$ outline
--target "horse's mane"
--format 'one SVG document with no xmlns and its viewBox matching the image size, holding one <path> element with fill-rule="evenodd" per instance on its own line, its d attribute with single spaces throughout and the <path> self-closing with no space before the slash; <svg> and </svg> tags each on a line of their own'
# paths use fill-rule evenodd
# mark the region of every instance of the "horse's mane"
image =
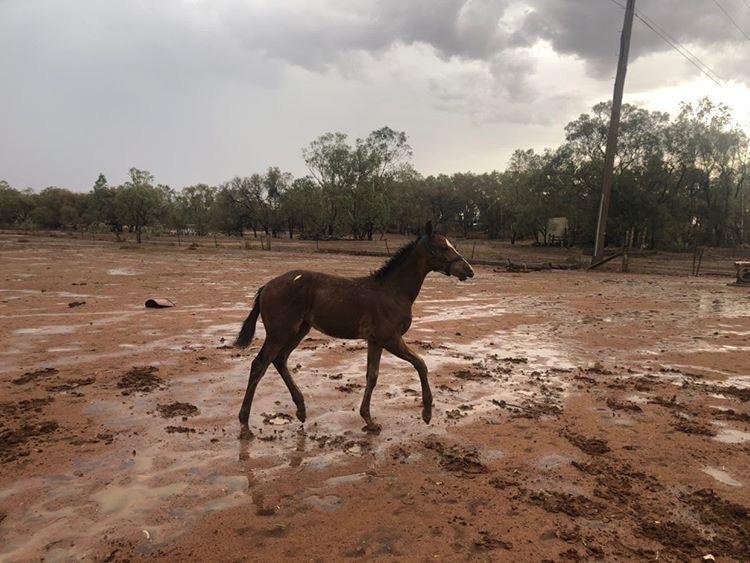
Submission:
<svg viewBox="0 0 750 563">
<path fill-rule="evenodd" d="M 374 279 L 382 279 L 386 277 L 395 270 L 398 266 L 402 264 L 411 252 L 416 246 L 419 241 L 419 237 L 396 250 L 392 256 L 379 268 L 370 274 L 370 277 Z"/>
</svg>

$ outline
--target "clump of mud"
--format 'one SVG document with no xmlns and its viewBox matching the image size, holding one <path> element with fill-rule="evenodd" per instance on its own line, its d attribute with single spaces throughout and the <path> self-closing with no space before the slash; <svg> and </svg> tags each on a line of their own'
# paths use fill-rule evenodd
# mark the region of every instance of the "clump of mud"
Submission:
<svg viewBox="0 0 750 563">
<path fill-rule="evenodd" d="M 606 401 L 607 406 L 614 411 L 620 410 L 623 411 L 638 412 L 642 412 L 642 408 L 638 405 L 632 402 L 628 401 L 620 401 L 609 396 Z"/>
<path fill-rule="evenodd" d="M 589 455 L 601 455 L 610 451 L 610 448 L 605 440 L 598 438 L 588 438 L 582 435 L 566 430 L 562 434 L 570 443 Z"/>
<path fill-rule="evenodd" d="M 125 373 L 117 384 L 118 388 L 124 389 L 122 393 L 124 396 L 134 391 L 143 392 L 150 392 L 163 386 L 163 380 L 154 374 L 158 371 L 158 367 L 152 366 L 136 366 Z"/>
<path fill-rule="evenodd" d="M 582 495 L 575 495 L 554 491 L 548 491 L 545 490 L 531 493 L 529 497 L 532 502 L 541 507 L 546 511 L 552 513 L 563 513 L 572 517 L 578 517 L 582 516 L 591 519 L 596 518 L 603 508 L 601 504 Z"/>
<path fill-rule="evenodd" d="M 524 357 L 506 357 L 499 360 L 502 362 L 510 363 L 515 364 L 526 364 L 528 363 L 528 359 Z"/>
<path fill-rule="evenodd" d="M 4 462 L 12 461 L 21 457 L 27 456 L 30 452 L 22 448 L 26 443 L 36 437 L 54 432 L 60 427 L 56 421 L 46 421 L 35 424 L 25 424 L 17 429 L 6 429 L 0 430 L 0 459 Z"/>
<path fill-rule="evenodd" d="M 452 376 L 462 380 L 473 381 L 488 379 L 492 379 L 492 375 L 486 371 L 478 371 L 465 369 L 461 369 L 454 372 Z"/>
<path fill-rule="evenodd" d="M 518 481 L 500 476 L 496 476 L 489 480 L 489 484 L 495 488 L 501 490 L 511 487 L 517 487 L 521 484 Z"/>
<path fill-rule="evenodd" d="M 335 387 L 337 391 L 345 393 L 351 393 L 358 390 L 364 387 L 360 384 L 352 382 Z"/>
<path fill-rule="evenodd" d="M 712 416 L 718 419 L 750 423 L 750 414 L 737 412 L 732 409 L 724 410 L 712 409 Z"/>
<path fill-rule="evenodd" d="M 457 445 L 449 446 L 435 440 L 431 440 L 424 443 L 425 447 L 438 453 L 440 466 L 445 470 L 470 478 L 480 474 L 485 474 L 490 471 L 488 467 L 480 461 L 478 453 L 475 449 L 462 447 Z"/>
<path fill-rule="evenodd" d="M 513 545 L 492 535 L 487 531 L 479 531 L 479 537 L 474 542 L 474 549 L 478 551 L 489 551 L 498 549 L 511 550 L 513 549 Z"/>
<path fill-rule="evenodd" d="M 69 380 L 57 385 L 45 386 L 46 390 L 52 392 L 57 392 L 70 391 L 75 389 L 79 387 L 91 385 L 96 381 L 94 377 L 88 377 L 82 378 Z"/>
<path fill-rule="evenodd" d="M 43 398 L 24 399 L 16 403 L 10 402 L 0 403 L 0 414 L 6 417 L 17 416 L 20 414 L 32 411 L 39 413 L 41 413 L 44 407 L 54 401 L 54 397 L 45 397 Z"/>
<path fill-rule="evenodd" d="M 656 404 L 662 406 L 671 410 L 675 410 L 679 411 L 686 410 L 686 408 L 684 404 L 678 402 L 675 394 L 669 400 L 661 396 L 657 395 L 649 400 L 649 404 Z"/>
<path fill-rule="evenodd" d="M 746 507 L 723 499 L 710 489 L 703 489 L 692 493 L 682 495 L 681 500 L 687 504 L 697 513 L 701 523 L 711 528 L 714 533 L 711 544 L 714 554 L 732 557 L 739 560 L 746 559 L 750 553 L 750 510 Z"/>
<path fill-rule="evenodd" d="M 734 386 L 725 386 L 701 384 L 698 384 L 691 388 L 699 389 L 710 394 L 718 394 L 735 398 L 742 402 L 746 402 L 750 401 L 750 387 L 746 388 L 741 388 Z"/>
<path fill-rule="evenodd" d="M 10 382 L 17 385 L 22 385 L 38 379 L 45 378 L 52 376 L 58 373 L 57 369 L 49 367 L 50 368 L 44 368 L 27 372 L 15 379 Z"/>
<path fill-rule="evenodd" d="M 687 559 L 698 558 L 703 554 L 710 553 L 718 558 L 730 558 L 736 560 L 747 560 L 747 555 L 750 551 L 750 510 L 746 507 L 723 499 L 710 489 L 704 489 L 691 493 L 683 493 L 679 500 L 688 505 L 701 524 L 701 530 L 682 522 L 653 520 L 646 520 L 641 523 L 638 531 L 642 535 L 659 543 Z"/>
<path fill-rule="evenodd" d="M 196 431 L 195 429 L 183 426 L 167 426 L 165 429 L 167 433 L 183 433 L 187 434 L 191 433 L 195 433 Z"/>
<path fill-rule="evenodd" d="M 699 422 L 682 418 L 678 418 L 673 424 L 673 428 L 678 431 L 688 434 L 707 436 L 716 436 L 717 432 L 712 428 Z"/>
<path fill-rule="evenodd" d="M 187 417 L 199 415 L 199 409 L 195 406 L 189 403 L 178 402 L 176 401 L 168 404 L 161 404 L 157 405 L 157 409 L 160 415 L 164 418 L 180 417 L 178 416 Z"/>
<path fill-rule="evenodd" d="M 648 538 L 659 542 L 664 546 L 672 549 L 680 553 L 696 557 L 699 551 L 697 548 L 705 543 L 701 535 L 691 527 L 681 523 L 672 521 L 645 521 L 640 524 L 639 533 Z"/>
</svg>

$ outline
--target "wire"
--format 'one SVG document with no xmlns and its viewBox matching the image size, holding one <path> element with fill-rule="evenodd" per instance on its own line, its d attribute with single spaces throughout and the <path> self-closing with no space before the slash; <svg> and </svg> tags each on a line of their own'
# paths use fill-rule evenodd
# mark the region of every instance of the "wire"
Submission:
<svg viewBox="0 0 750 563">
<path fill-rule="evenodd" d="M 722 81 L 726 80 L 717 73 L 690 50 L 686 46 L 682 44 L 665 29 L 651 18 L 639 11 L 636 16 L 645 24 L 649 23 L 660 31 L 670 40 L 697 62 L 716 79 Z"/>
<path fill-rule="evenodd" d="M 750 36 L 744 30 L 736 21 L 723 7 L 717 0 L 713 0 L 716 5 L 731 22 L 743 35 L 746 39 L 750 41 Z"/>
<path fill-rule="evenodd" d="M 707 77 L 719 87 L 724 87 L 721 82 L 722 78 L 716 73 L 698 57 L 672 37 L 658 24 L 637 10 L 636 9 L 635 15 L 640 21 L 650 29 Z M 609 0 L 613 3 L 623 9 L 626 7 L 617 0 Z"/>
</svg>

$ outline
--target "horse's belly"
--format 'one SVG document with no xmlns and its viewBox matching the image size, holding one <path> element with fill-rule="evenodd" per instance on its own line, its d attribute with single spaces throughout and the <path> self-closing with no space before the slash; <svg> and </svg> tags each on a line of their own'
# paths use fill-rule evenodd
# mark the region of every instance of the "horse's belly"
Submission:
<svg viewBox="0 0 750 563">
<path fill-rule="evenodd" d="M 336 338 L 353 339 L 365 339 L 369 337 L 367 327 L 363 325 L 361 317 L 354 318 L 354 317 L 347 315 L 330 314 L 326 312 L 320 312 L 317 314 L 313 314 L 309 321 L 312 326 L 318 330 L 328 335 Z"/>
</svg>

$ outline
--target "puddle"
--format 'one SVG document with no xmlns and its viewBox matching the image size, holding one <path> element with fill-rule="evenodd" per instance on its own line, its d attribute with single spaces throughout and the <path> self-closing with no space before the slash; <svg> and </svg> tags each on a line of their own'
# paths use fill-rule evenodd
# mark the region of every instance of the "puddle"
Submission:
<svg viewBox="0 0 750 563">
<path fill-rule="evenodd" d="M 111 276 L 132 276 L 141 275 L 141 272 L 132 269 L 126 268 L 116 268 L 107 270 L 107 274 Z"/>
<path fill-rule="evenodd" d="M 26 503 L 12 502 L 5 523 L 0 559 L 27 560 L 51 553 L 44 546 L 74 537 L 76 541 L 60 543 L 54 553 L 56 559 L 81 559 L 111 529 L 149 530 L 150 539 L 144 537 L 144 553 L 182 534 L 207 513 L 258 500 L 258 490 L 290 467 L 316 474 L 354 461 L 359 466 L 380 463 L 392 446 L 445 436 L 449 426 L 472 423 L 480 418 L 506 417 L 505 403 L 520 404 L 538 399 L 543 386 L 553 400 L 561 401 L 568 391 L 567 384 L 553 368 L 571 368 L 593 359 L 551 336 L 550 326 L 538 325 L 497 332 L 465 344 L 449 342 L 419 352 L 429 367 L 435 405 L 430 426 L 421 421 L 421 396 L 407 391 L 420 388 L 413 366 L 384 353 L 379 383 L 372 398 L 372 415 L 384 428 L 379 436 L 364 435 L 358 410 L 363 390 L 347 384 L 364 384 L 366 351 L 333 349 L 316 334 L 318 347 L 296 349 L 288 362 L 305 397 L 308 418 L 303 427 L 294 417 L 295 409 L 285 385 L 272 366 L 259 385 L 250 420 L 252 437 L 239 440 L 236 413 L 246 383 L 251 356 L 229 361 L 227 370 L 180 373 L 167 389 L 123 399 L 117 396 L 84 406 L 84 412 L 119 437 L 99 456 L 81 457 L 74 468 L 84 476 L 62 482 L 50 478 L 12 482 L 5 500 L 25 499 Z M 236 334 L 240 321 L 197 328 L 188 336 L 161 338 L 135 348 L 119 347 L 112 353 L 72 355 L 59 361 L 80 362 L 101 358 L 120 358 L 157 349 L 183 350 L 186 345 L 202 344 L 222 333 Z M 153 414 L 154 405 L 176 400 L 188 402 L 199 408 L 200 415 L 178 424 L 195 432 L 166 433 L 167 424 Z M 315 510 L 335 510 L 341 506 L 341 498 L 324 490 L 301 500 Z M 365 473 L 350 473 L 322 480 L 327 488 L 352 484 L 366 478 Z M 550 470 L 570 460 L 553 454 L 539 461 Z M 500 459 L 504 454 L 500 450 L 482 451 L 484 459 Z M 460 369 L 487 375 L 474 379 L 456 376 Z M 466 415 L 457 420 L 449 419 L 445 412 L 457 409 Z M 501 308 L 491 303 L 479 311 L 489 315 Z M 404 460 L 409 464 L 423 455 L 414 451 Z M 57 510 L 47 508 L 50 501 L 66 508 Z M 523 362 L 508 362 L 504 358 L 523 358 Z"/>
<path fill-rule="evenodd" d="M 327 479 L 324 483 L 330 486 L 335 486 L 348 484 L 360 481 L 366 477 L 366 473 L 358 473 L 354 474 L 344 475 Z"/>
<path fill-rule="evenodd" d="M 747 317 L 750 313 L 750 299 L 745 296 L 738 296 L 737 292 L 724 295 L 708 294 L 703 294 L 699 296 L 698 307 L 699 314 L 706 315 L 711 314 L 723 317 Z"/>
<path fill-rule="evenodd" d="M 92 495 L 93 499 L 99 503 L 102 514 L 109 515 L 137 512 L 164 500 L 185 490 L 188 484 L 179 482 L 159 487 L 150 487 L 137 485 L 131 486 L 120 486 L 108 487 Z"/>
<path fill-rule="evenodd" d="M 733 478 L 730 474 L 725 471 L 721 469 L 710 466 L 705 466 L 701 471 L 709 475 L 718 481 L 726 485 L 734 487 L 739 487 L 743 486 L 743 483 Z"/>
<path fill-rule="evenodd" d="M 50 335 L 71 334 L 76 331 L 76 326 L 70 325 L 54 325 L 50 326 L 44 326 L 32 328 L 16 329 L 12 334 L 19 335 Z"/>
<path fill-rule="evenodd" d="M 548 454 L 540 457 L 534 462 L 535 466 L 544 471 L 546 471 L 569 465 L 573 458 L 559 454 Z"/>
<path fill-rule="evenodd" d="M 720 427 L 716 435 L 713 439 L 720 442 L 728 444 L 743 444 L 750 441 L 750 432 L 743 431 L 727 427 Z"/>
<path fill-rule="evenodd" d="M 335 495 L 327 495 L 322 497 L 317 495 L 312 495 L 304 499 L 305 504 L 312 507 L 328 511 L 332 511 L 338 509 L 342 503 L 342 499 Z"/>
</svg>

